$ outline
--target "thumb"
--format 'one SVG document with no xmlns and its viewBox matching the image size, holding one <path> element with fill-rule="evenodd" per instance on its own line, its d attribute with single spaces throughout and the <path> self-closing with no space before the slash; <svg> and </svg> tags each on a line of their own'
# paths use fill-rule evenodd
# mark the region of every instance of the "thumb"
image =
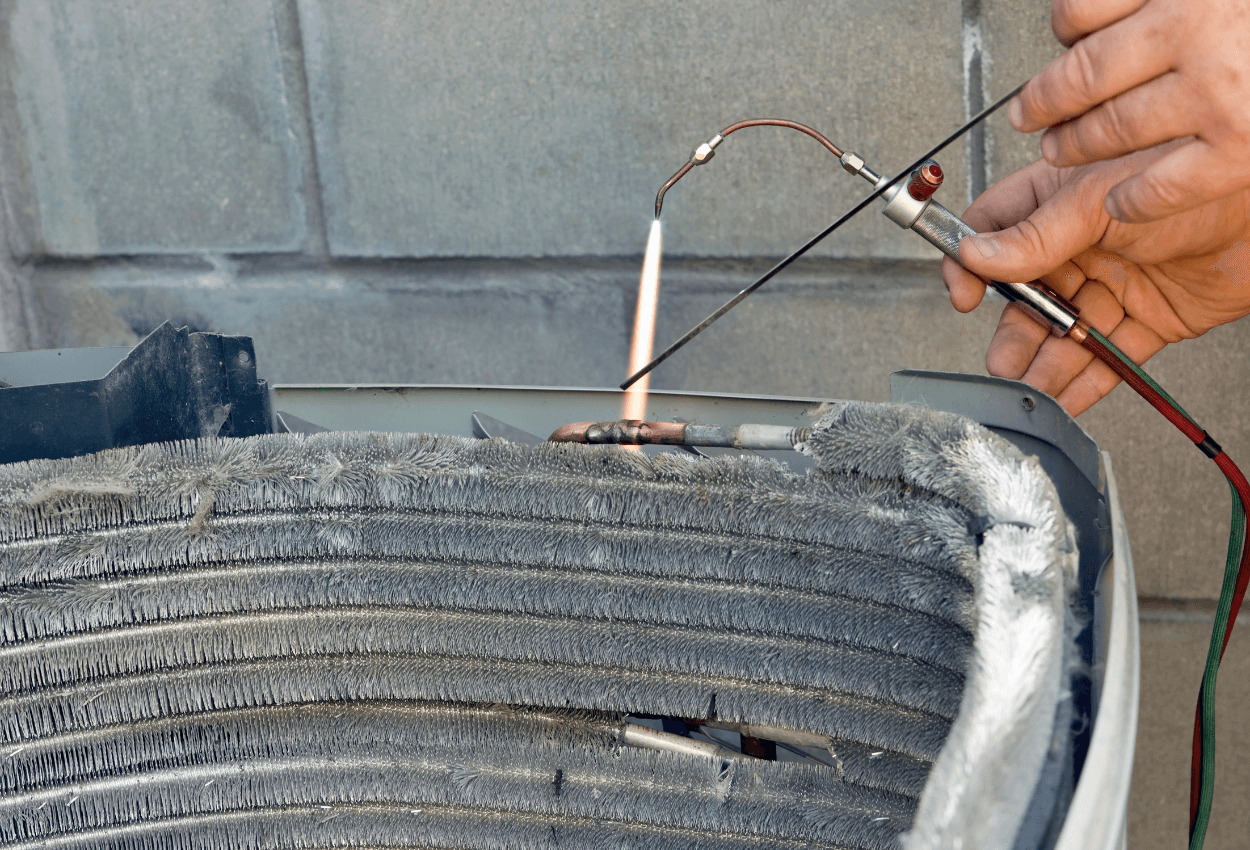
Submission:
<svg viewBox="0 0 1250 850">
<path fill-rule="evenodd" d="M 1002 230 L 966 237 L 959 243 L 960 262 L 972 272 L 983 277 L 1005 281 L 1029 281 L 1051 272 L 1075 255 L 1097 243 L 1103 237 L 1109 218 L 1103 209 L 1101 193 L 1066 187 L 1022 220 Z"/>
</svg>

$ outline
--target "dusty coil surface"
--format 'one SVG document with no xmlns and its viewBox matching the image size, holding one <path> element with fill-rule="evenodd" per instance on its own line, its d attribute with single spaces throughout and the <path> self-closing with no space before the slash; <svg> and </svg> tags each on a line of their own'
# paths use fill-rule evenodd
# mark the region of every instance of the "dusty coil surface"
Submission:
<svg viewBox="0 0 1250 850">
<path fill-rule="evenodd" d="M 164 848 L 311 847 L 891 847 L 910 825 L 927 776 L 960 709 L 976 618 L 973 598 L 978 536 L 986 524 L 976 496 L 847 462 L 865 436 L 844 422 L 812 436 L 819 471 L 802 478 L 757 459 L 648 458 L 607 447 L 513 444 L 424 435 L 333 433 L 162 444 L 0 467 L 0 843 L 20 847 Z M 621 726 L 627 713 L 773 726 L 826 736 L 832 766 L 672 754 L 624 746 Z M 861 456 L 884 463 L 903 448 L 870 438 Z"/>
</svg>

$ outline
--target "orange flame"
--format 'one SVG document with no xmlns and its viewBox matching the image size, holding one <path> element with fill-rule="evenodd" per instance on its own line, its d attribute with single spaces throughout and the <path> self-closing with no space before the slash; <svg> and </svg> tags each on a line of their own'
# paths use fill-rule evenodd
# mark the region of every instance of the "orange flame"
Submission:
<svg viewBox="0 0 1250 850">
<path fill-rule="evenodd" d="M 658 297 L 660 264 L 662 250 L 661 223 L 657 218 L 652 224 L 646 248 L 641 277 L 627 372 L 632 374 L 647 364 L 652 357 Z M 625 391 L 622 419 L 646 419 L 646 407 L 650 376 L 649 374 L 640 379 Z"/>
</svg>

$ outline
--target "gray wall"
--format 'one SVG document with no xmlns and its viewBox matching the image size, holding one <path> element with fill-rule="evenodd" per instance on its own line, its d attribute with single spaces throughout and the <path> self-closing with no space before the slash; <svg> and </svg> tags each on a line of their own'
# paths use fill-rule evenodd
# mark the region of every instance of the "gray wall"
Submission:
<svg viewBox="0 0 1250 850">
<path fill-rule="evenodd" d="M 885 172 L 901 166 L 989 100 L 1011 88 L 1057 54 L 1044 0 L 764 0 L 598 3 L 581 0 L 272 0 L 0 0 L 0 290 L 0 346 L 11 348 L 131 344 L 163 320 L 254 337 L 262 371 L 276 382 L 432 382 L 615 385 L 623 375 L 639 262 L 656 190 L 699 142 L 738 118 L 772 115 L 811 123 Z M 1000 304 L 960 317 L 946 303 L 934 251 L 873 212 L 859 218 L 656 372 L 655 387 L 884 399 L 890 371 L 910 367 L 979 371 Z M 753 129 L 730 137 L 711 166 L 695 171 L 670 194 L 665 208 L 666 262 L 657 340 L 671 340 L 864 194 L 811 138 L 778 129 Z M 1125 501 L 1147 619 L 1147 681 L 1188 655 L 1203 624 L 1218 590 L 1227 520 L 1226 491 L 1215 469 L 1131 392 L 1121 388 L 1082 419 L 1113 457 Z M 1150 368 L 1233 455 L 1250 463 L 1249 323 L 1164 351 Z M 998 116 L 944 154 L 944 202 L 958 211 L 985 185 L 1033 159 L 1035 139 L 1017 137 Z M 1184 806 L 1139 775 L 1133 837 L 1150 847 L 1170 842 Z M 1145 698 L 1171 724 L 1197 687 L 1192 664 L 1173 695 Z M 1213 846 L 1247 826 L 1245 812 L 1224 805 Z M 1176 762 L 1157 781 L 1176 782 L 1186 766 Z"/>
</svg>

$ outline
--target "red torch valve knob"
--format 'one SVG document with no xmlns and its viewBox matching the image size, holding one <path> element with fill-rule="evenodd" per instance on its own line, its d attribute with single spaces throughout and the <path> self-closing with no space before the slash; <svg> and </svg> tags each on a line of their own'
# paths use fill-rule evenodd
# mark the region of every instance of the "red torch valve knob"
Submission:
<svg viewBox="0 0 1250 850">
<path fill-rule="evenodd" d="M 943 178 L 943 173 L 939 164 L 933 160 L 929 160 L 916 170 L 912 175 L 907 187 L 908 194 L 917 201 L 923 201 L 932 196 L 941 185 Z"/>
</svg>

